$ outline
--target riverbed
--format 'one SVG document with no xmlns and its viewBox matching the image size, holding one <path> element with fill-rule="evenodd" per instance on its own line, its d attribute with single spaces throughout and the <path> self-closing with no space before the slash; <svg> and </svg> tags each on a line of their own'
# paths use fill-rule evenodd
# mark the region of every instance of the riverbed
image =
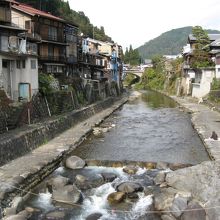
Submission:
<svg viewBox="0 0 220 220">
<path fill-rule="evenodd" d="M 149 161 L 156 162 L 161 161 L 173 163 L 196 164 L 210 159 L 196 131 L 193 129 L 190 118 L 190 114 L 182 111 L 176 103 L 172 99 L 157 92 L 151 91 L 146 91 L 138 98 L 125 104 L 122 108 L 110 116 L 101 126 L 103 128 L 107 128 L 109 132 L 104 132 L 100 135 L 90 135 L 86 141 L 73 152 L 73 154 L 85 159 L 104 160 L 124 160 Z"/>
<path fill-rule="evenodd" d="M 131 161 L 162 162 L 188 164 L 195 164 L 209 159 L 208 155 L 197 133 L 193 128 L 191 123 L 190 114 L 182 111 L 176 103 L 168 97 L 152 91 L 147 91 L 137 98 L 133 99 L 115 112 L 94 130 L 98 132 L 87 137 L 87 140 L 76 148 L 72 154 L 87 160 L 110 161 Z M 94 215 L 101 215 L 100 219 L 125 220 L 148 219 L 161 219 L 159 215 L 148 216 L 148 212 L 153 206 L 153 194 L 148 194 L 147 191 L 155 186 L 155 177 L 160 173 L 170 172 L 170 169 L 154 167 L 148 169 L 139 167 L 137 173 L 133 175 L 127 174 L 123 172 L 123 167 L 114 168 L 108 167 L 89 166 L 78 170 L 72 170 L 65 167 L 61 166 L 35 189 L 32 196 L 25 203 L 24 207 L 34 207 L 31 219 L 65 219 L 76 220 L 94 219 Z M 63 198 L 61 203 L 56 200 L 56 189 L 50 193 L 50 187 L 48 188 L 51 178 L 68 179 L 68 187 L 76 184 L 81 195 L 78 202 L 69 206 L 67 201 Z M 132 195 L 128 194 L 125 200 L 115 205 L 110 204 L 107 198 L 112 193 L 116 193 L 118 185 L 126 183 L 142 184 L 144 191 Z M 77 178 L 86 179 L 86 184 L 77 184 Z M 108 182 L 104 177 L 106 174 L 111 177 L 115 175 L 115 179 Z M 61 186 L 62 190 L 59 193 L 66 195 L 66 192 L 62 192 L 67 186 Z"/>
</svg>

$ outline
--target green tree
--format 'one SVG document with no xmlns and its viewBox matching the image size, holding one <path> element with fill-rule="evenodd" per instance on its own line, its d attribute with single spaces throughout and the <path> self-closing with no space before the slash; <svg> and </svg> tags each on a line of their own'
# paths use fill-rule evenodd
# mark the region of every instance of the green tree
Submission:
<svg viewBox="0 0 220 220">
<path fill-rule="evenodd" d="M 104 28 L 102 25 L 100 28 L 93 25 L 90 21 L 88 17 L 82 11 L 78 12 L 75 11 L 70 8 L 69 3 L 68 1 L 60 0 L 18 0 L 18 2 L 24 3 L 30 5 L 35 8 L 48 12 L 56 16 L 61 17 L 70 22 L 78 25 L 79 27 L 80 32 L 84 34 L 86 36 L 93 38 L 93 34 L 94 32 L 94 36 L 97 40 L 113 42 L 111 38 L 107 34 L 106 36 Z"/>
<path fill-rule="evenodd" d="M 138 65 L 140 64 L 141 56 L 140 58 L 139 51 L 137 49 L 133 49 L 131 44 L 129 47 L 129 51 L 127 47 L 126 49 L 124 57 L 124 62 L 129 64 L 133 66 Z"/>
<path fill-rule="evenodd" d="M 206 31 L 201 28 L 203 27 L 199 26 L 195 26 L 192 30 L 192 33 L 196 40 L 195 47 L 192 54 L 191 63 L 191 67 L 196 68 L 212 66 L 213 64 L 212 60 L 210 58 L 209 54 L 209 50 L 210 40 Z"/>
</svg>

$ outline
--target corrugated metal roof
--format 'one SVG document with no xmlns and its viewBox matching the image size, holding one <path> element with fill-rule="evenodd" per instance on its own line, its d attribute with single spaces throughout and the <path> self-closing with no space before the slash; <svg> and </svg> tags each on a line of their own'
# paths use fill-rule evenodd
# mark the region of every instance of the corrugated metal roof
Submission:
<svg viewBox="0 0 220 220">
<path fill-rule="evenodd" d="M 58 20 L 64 22 L 64 19 L 60 18 L 50 14 L 50 13 L 45 12 L 34 8 L 28 5 L 21 3 L 19 3 L 13 0 L 11 0 L 12 6 L 12 8 L 16 9 L 30 15 L 34 16 L 38 15 L 39 16 L 46 17 L 50 19 Z"/>
</svg>

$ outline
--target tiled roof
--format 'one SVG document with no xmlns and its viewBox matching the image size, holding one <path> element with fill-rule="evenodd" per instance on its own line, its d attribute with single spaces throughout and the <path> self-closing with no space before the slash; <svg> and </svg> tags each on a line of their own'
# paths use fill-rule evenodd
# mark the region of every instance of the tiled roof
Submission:
<svg viewBox="0 0 220 220">
<path fill-rule="evenodd" d="M 12 6 L 12 8 L 16 9 L 30 15 L 34 16 L 38 15 L 39 16 L 46 17 L 50 19 L 54 19 L 56 20 L 63 21 L 64 23 L 64 19 L 60 18 L 50 14 L 50 13 L 45 12 L 34 8 L 28 5 L 21 3 L 19 3 L 13 0 L 11 0 Z"/>
<path fill-rule="evenodd" d="M 208 34 L 210 40 L 213 41 L 214 41 L 220 38 L 220 34 Z M 196 38 L 192 35 L 194 34 L 189 34 L 188 38 L 189 38 L 190 41 L 196 41 Z"/>
<path fill-rule="evenodd" d="M 218 40 L 213 41 L 210 45 L 211 46 L 220 46 L 220 38 L 216 39 Z"/>
</svg>

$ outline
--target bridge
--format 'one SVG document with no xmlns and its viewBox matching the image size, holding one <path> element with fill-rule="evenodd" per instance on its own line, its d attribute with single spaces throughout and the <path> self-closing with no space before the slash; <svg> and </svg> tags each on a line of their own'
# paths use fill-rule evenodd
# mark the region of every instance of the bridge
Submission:
<svg viewBox="0 0 220 220">
<path fill-rule="evenodd" d="M 135 75 L 140 78 L 141 78 L 144 72 L 145 71 L 138 68 L 133 68 L 135 69 L 131 69 L 125 70 L 123 71 L 125 76 L 130 73 L 131 74 Z"/>
</svg>

